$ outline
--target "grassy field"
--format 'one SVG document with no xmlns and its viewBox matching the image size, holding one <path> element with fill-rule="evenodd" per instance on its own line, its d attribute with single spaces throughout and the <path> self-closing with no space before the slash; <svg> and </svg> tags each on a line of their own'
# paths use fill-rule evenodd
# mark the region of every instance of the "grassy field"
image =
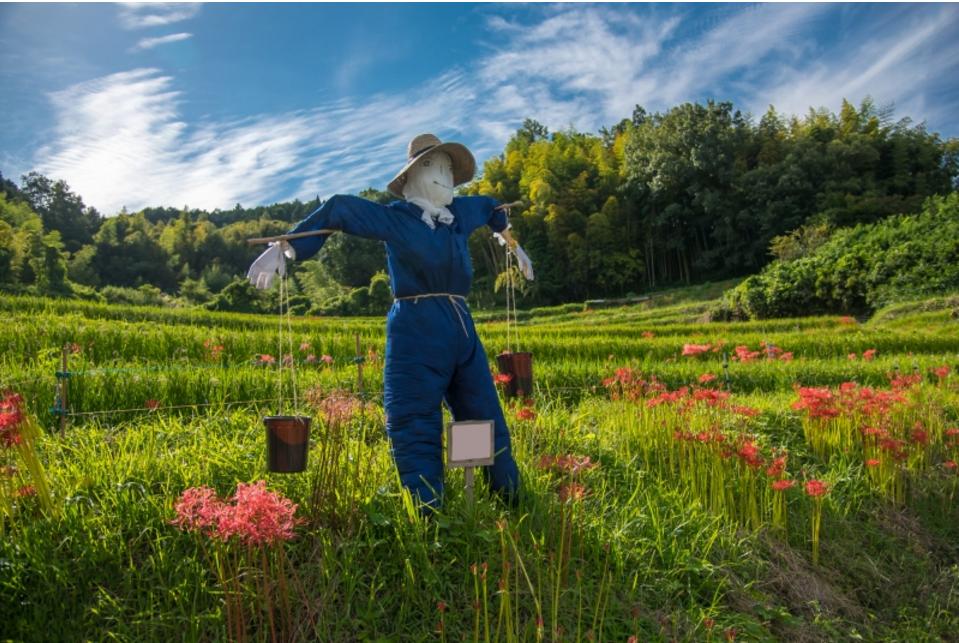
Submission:
<svg viewBox="0 0 959 643">
<path fill-rule="evenodd" d="M 525 491 L 519 507 L 507 508 L 481 491 L 472 505 L 465 500 L 462 470 L 449 471 L 445 510 L 424 522 L 401 491 L 388 453 L 381 402 L 383 319 L 293 319 L 291 343 L 278 347 L 279 318 L 115 306 L 17 297 L 0 297 L 1 388 L 22 396 L 21 444 L 1 443 L 0 640 L 631 640 L 956 640 L 959 636 L 959 376 L 959 330 L 953 297 L 880 311 L 872 321 L 826 317 L 738 323 L 700 323 L 717 288 L 667 293 L 637 306 L 590 311 L 571 306 L 525 313 L 509 344 L 534 353 L 535 392 L 530 403 L 506 408 Z M 284 497 L 297 504 L 292 537 L 259 546 L 173 524 L 183 492 L 204 487 L 239 506 L 247 494 L 282 514 Z M 314 418 L 310 469 L 299 476 L 266 472 L 263 416 L 292 411 L 292 371 L 278 366 L 295 362 L 297 408 Z M 70 346 L 68 429 L 59 436 L 55 384 L 63 345 Z M 508 348 L 507 326 L 494 315 L 477 315 L 489 355 Z M 364 391 L 357 390 L 356 337 L 364 360 Z M 267 492 L 246 485 L 265 480 Z"/>
</svg>

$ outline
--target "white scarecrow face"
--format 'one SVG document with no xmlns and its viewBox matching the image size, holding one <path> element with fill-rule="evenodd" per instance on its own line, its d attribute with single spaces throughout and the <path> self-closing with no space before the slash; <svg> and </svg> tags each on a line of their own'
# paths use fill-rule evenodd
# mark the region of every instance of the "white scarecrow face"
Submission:
<svg viewBox="0 0 959 643">
<path fill-rule="evenodd" d="M 453 181 L 452 161 L 449 155 L 443 152 L 434 152 L 417 161 L 407 174 L 407 179 L 403 192 L 407 199 L 418 197 L 426 199 L 436 206 L 445 206 L 451 204 L 453 197 Z"/>
</svg>

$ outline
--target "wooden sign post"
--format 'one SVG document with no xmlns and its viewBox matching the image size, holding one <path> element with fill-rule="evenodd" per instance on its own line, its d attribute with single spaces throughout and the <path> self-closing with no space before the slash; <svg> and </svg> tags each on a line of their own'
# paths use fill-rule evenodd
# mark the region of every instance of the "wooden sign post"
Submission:
<svg viewBox="0 0 959 643">
<path fill-rule="evenodd" d="M 451 422 L 447 428 L 447 464 L 449 468 L 464 468 L 466 492 L 466 496 L 469 503 L 473 503 L 474 467 L 492 465 L 494 461 L 494 422 L 490 420 L 468 420 L 470 421 Z"/>
</svg>

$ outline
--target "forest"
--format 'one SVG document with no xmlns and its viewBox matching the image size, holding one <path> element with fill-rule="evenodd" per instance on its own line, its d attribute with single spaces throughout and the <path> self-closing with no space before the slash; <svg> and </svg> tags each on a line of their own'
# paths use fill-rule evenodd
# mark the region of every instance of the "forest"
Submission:
<svg viewBox="0 0 959 643">
<path fill-rule="evenodd" d="M 803 117 L 783 116 L 772 107 L 757 120 L 726 102 L 686 103 L 654 114 L 637 105 L 631 116 L 595 134 L 566 130 L 552 132 L 535 120 L 527 119 L 497 156 L 484 161 L 479 177 L 460 191 L 526 204 L 511 213 L 513 230 L 535 264 L 536 280 L 522 285 L 520 306 L 529 307 L 639 294 L 665 288 L 752 275 L 811 237 L 820 245 L 839 232 L 921 210 L 928 197 L 955 192 L 959 175 L 959 139 L 947 139 L 866 99 L 857 107 L 845 101 L 838 113 L 811 109 Z M 150 207 L 137 212 L 102 213 L 84 203 L 65 181 L 33 172 L 15 182 L 0 175 L 0 291 L 133 304 L 200 306 L 211 310 L 275 312 L 276 293 L 253 290 L 243 276 L 260 249 L 246 245 L 246 238 L 285 232 L 321 204 L 319 199 L 210 211 L 184 207 Z M 292 265 L 292 310 L 299 314 L 382 314 L 391 300 L 382 243 L 335 235 L 316 259 Z M 503 304 L 504 256 L 487 232 L 479 231 L 469 240 L 474 264 L 473 306 L 483 309 Z M 372 186 L 359 195 L 384 204 L 393 198 Z"/>
</svg>

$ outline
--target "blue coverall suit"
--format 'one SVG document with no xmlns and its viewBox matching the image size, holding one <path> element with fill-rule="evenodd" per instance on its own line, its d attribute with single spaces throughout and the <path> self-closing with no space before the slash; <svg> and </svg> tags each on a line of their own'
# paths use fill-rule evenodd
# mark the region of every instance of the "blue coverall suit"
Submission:
<svg viewBox="0 0 959 643">
<path fill-rule="evenodd" d="M 443 481 L 441 400 L 445 400 L 455 420 L 493 419 L 495 463 L 483 471 L 491 489 L 513 501 L 520 481 L 512 453 L 509 432 L 489 368 L 486 355 L 464 300 L 445 296 L 399 299 L 419 295 L 446 293 L 466 297 L 471 287 L 472 267 L 467 241 L 471 232 L 485 224 L 498 233 L 508 227 L 505 213 L 493 209 L 498 203 L 489 197 L 456 197 L 448 208 L 455 218 L 451 226 L 437 222 L 432 230 L 421 220 L 422 208 L 402 200 L 384 206 L 359 197 L 336 195 L 295 226 L 290 233 L 322 229 L 332 229 L 385 242 L 394 302 L 387 317 L 384 395 L 388 434 L 401 483 L 425 504 L 435 506 L 442 503 Z M 326 239 L 325 235 L 289 240 L 298 260 L 310 258 L 319 251 Z"/>
</svg>

